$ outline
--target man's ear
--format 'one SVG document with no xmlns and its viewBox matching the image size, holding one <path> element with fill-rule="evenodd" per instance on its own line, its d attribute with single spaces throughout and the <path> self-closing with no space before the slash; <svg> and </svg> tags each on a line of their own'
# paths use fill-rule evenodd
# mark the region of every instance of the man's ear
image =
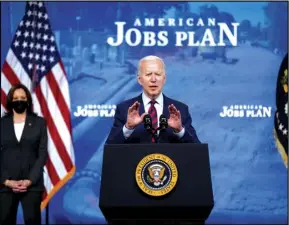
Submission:
<svg viewBox="0 0 289 225">
<path fill-rule="evenodd" d="M 142 81 L 140 76 L 138 75 L 137 74 L 137 79 L 139 84 L 142 86 Z"/>
</svg>

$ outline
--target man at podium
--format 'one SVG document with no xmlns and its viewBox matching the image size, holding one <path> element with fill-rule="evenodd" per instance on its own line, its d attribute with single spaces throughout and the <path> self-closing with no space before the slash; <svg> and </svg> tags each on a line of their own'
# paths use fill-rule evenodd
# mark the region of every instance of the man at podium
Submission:
<svg viewBox="0 0 289 225">
<path fill-rule="evenodd" d="M 138 96 L 123 102 L 117 105 L 112 128 L 106 142 L 108 144 L 141 143 L 149 143 L 153 142 L 158 143 L 200 143 L 195 130 L 193 126 L 191 125 L 192 121 L 187 105 L 178 101 L 172 99 L 166 96 L 161 92 L 166 80 L 165 64 L 162 59 L 156 56 L 146 56 L 139 61 L 137 81 L 143 88 L 143 92 Z"/>
<path fill-rule="evenodd" d="M 192 120 L 187 105 L 167 97 L 161 92 L 166 80 L 164 61 L 156 56 L 146 56 L 139 61 L 138 72 L 138 82 L 143 88 L 143 92 L 138 96 L 123 102 L 117 105 L 116 111 L 112 128 L 104 146 L 101 183 L 99 206 L 109 224 L 146 224 L 150 223 L 165 224 L 204 224 L 214 206 L 210 171 L 208 145 L 200 143 L 195 130 L 191 124 Z"/>
</svg>

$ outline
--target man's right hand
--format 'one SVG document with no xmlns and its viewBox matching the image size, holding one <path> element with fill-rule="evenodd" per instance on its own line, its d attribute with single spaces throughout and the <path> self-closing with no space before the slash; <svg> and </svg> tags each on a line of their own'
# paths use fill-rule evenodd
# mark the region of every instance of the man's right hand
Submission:
<svg viewBox="0 0 289 225">
<path fill-rule="evenodd" d="M 129 106 L 127 117 L 127 121 L 125 125 L 127 129 L 133 129 L 142 122 L 144 117 L 147 113 L 144 112 L 140 117 L 139 112 L 140 103 L 137 100 L 130 108 Z"/>
</svg>

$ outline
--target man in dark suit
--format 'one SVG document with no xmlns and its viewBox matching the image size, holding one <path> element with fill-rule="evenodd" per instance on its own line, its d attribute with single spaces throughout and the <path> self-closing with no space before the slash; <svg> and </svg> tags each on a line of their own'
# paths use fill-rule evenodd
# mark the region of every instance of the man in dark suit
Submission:
<svg viewBox="0 0 289 225">
<path fill-rule="evenodd" d="M 188 106 L 180 102 L 167 97 L 161 92 L 166 80 L 165 67 L 164 61 L 156 56 L 147 56 L 139 61 L 138 82 L 143 88 L 143 93 L 136 97 L 125 101 L 117 105 L 113 126 L 107 139 L 106 143 L 109 144 L 132 143 L 147 143 L 151 142 L 170 143 L 200 143 L 195 130 L 193 126 L 191 125 L 192 121 L 189 111 Z M 157 130 L 159 126 L 159 119 L 162 114 L 168 119 L 168 128 L 160 132 L 156 131 L 156 137 L 153 136 L 147 131 L 142 123 L 144 118 L 148 114 L 151 116 L 153 129 Z"/>
</svg>

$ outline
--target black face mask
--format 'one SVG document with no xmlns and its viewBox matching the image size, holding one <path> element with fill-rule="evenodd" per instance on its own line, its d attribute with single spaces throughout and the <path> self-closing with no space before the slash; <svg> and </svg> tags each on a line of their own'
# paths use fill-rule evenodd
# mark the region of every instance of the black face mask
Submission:
<svg viewBox="0 0 289 225">
<path fill-rule="evenodd" d="M 16 100 L 18 101 L 13 101 L 12 103 L 12 107 L 15 111 L 15 112 L 19 113 L 23 113 L 28 107 L 28 102 L 23 100 Z"/>
</svg>

